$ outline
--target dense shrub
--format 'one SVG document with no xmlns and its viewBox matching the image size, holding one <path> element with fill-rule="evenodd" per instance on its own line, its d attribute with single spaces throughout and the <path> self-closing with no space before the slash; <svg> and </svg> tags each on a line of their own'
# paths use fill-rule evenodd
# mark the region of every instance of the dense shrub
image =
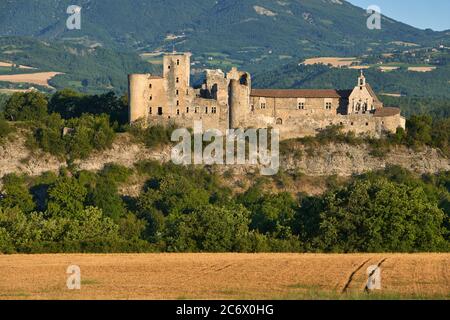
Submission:
<svg viewBox="0 0 450 320">
<path fill-rule="evenodd" d="M 6 120 L 13 121 L 24 121 L 41 120 L 47 116 L 47 112 L 48 104 L 47 97 L 43 94 L 37 91 L 31 91 L 33 92 L 19 93 L 14 93 L 9 99 L 6 103 L 4 109 L 4 115 Z"/>
<path fill-rule="evenodd" d="M 171 144 L 171 139 L 172 133 L 177 127 L 174 123 L 167 126 L 158 125 L 152 126 L 145 128 L 139 124 L 134 125 L 130 126 L 128 130 L 135 138 L 138 141 L 145 144 L 146 146 L 150 148 Z"/>
<path fill-rule="evenodd" d="M 447 232 L 443 227 L 445 219 L 444 213 L 437 204 L 430 201 L 422 188 L 409 186 L 388 181 L 384 179 L 378 179 L 374 181 L 368 180 L 357 181 L 349 186 L 337 192 L 328 194 L 321 199 L 322 203 L 317 211 L 319 224 L 318 233 L 313 241 L 320 250 L 336 252 L 376 252 L 389 251 L 396 252 L 435 251 L 448 250 L 448 244 L 444 238 Z"/>
<path fill-rule="evenodd" d="M 4 176 L 3 181 L 3 191 L 4 195 L 0 199 L 0 206 L 7 208 L 17 208 L 26 213 L 32 212 L 35 208 L 35 204 L 33 198 L 28 189 L 26 185 L 23 177 L 20 177 L 14 174 Z"/>
<path fill-rule="evenodd" d="M 99 151 L 107 149 L 111 147 L 115 137 L 115 133 L 109 122 L 109 117 L 105 115 L 96 116 L 85 114 L 79 118 L 75 118 L 65 121 L 57 114 L 52 114 L 42 121 L 36 127 L 30 144 L 38 147 L 44 151 L 60 157 L 66 157 L 69 159 L 82 159 L 86 158 L 95 150 Z M 63 128 L 67 128 L 67 132 L 64 136 Z"/>
<path fill-rule="evenodd" d="M 128 102 L 125 96 L 120 98 L 118 97 L 112 92 L 100 95 L 85 95 L 69 89 L 64 89 L 54 94 L 50 100 L 49 105 L 49 112 L 59 114 L 65 119 L 78 118 L 87 113 L 94 115 L 98 115 L 105 114 L 109 115 L 112 123 L 116 123 L 120 125 L 125 125 L 128 121 Z"/>
</svg>

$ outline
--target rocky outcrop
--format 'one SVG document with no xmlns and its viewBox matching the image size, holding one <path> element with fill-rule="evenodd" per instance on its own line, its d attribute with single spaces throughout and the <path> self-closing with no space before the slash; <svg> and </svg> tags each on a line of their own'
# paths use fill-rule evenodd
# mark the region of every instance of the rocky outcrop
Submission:
<svg viewBox="0 0 450 320">
<path fill-rule="evenodd" d="M 299 171 L 308 176 L 328 176 L 332 175 L 347 176 L 385 168 L 391 165 L 397 165 L 420 174 L 427 173 L 435 173 L 441 171 L 450 171 L 450 161 L 438 150 L 427 148 L 419 151 L 415 151 L 404 147 L 398 147 L 393 149 L 383 158 L 372 156 L 368 146 L 360 145 L 330 144 L 311 149 L 298 144 L 297 148 L 301 152 L 294 152 L 282 157 L 281 164 L 283 169 Z M 102 169 L 107 163 L 114 163 L 129 167 L 142 160 L 152 160 L 164 163 L 170 161 L 171 150 L 169 146 L 151 150 L 140 144 L 134 143 L 128 134 L 120 134 L 112 148 L 106 151 L 93 153 L 89 158 L 75 163 L 79 169 L 96 171 Z M 18 135 L 13 139 L 0 145 L 0 178 L 9 173 L 23 173 L 33 176 L 39 175 L 48 171 L 57 171 L 62 167 L 66 167 L 67 163 L 42 152 L 32 153 L 25 147 L 25 137 Z M 233 166 L 234 174 L 244 173 L 253 170 L 248 168 Z M 230 168 L 224 167 L 219 170 L 224 172 Z"/>
<path fill-rule="evenodd" d="M 11 173 L 21 173 L 33 176 L 39 175 L 48 171 L 57 171 L 63 165 L 61 161 L 55 157 L 41 152 L 33 152 L 28 149 L 25 144 L 26 139 L 23 134 L 18 133 L 9 137 L 8 141 L 5 141 L 0 144 L 0 178 Z"/>
<path fill-rule="evenodd" d="M 299 147 L 303 156 L 297 157 L 289 155 L 282 161 L 282 165 L 287 169 L 300 171 L 307 175 L 314 176 L 327 176 L 332 175 L 345 176 L 349 176 L 375 170 L 383 169 L 387 167 L 396 165 L 420 174 L 429 173 L 433 173 L 450 170 L 450 161 L 438 150 L 430 148 L 424 148 L 419 151 L 412 150 L 401 146 L 394 148 L 382 158 L 370 155 L 370 148 L 366 145 L 329 144 L 320 147 L 307 154 L 304 147 Z"/>
</svg>

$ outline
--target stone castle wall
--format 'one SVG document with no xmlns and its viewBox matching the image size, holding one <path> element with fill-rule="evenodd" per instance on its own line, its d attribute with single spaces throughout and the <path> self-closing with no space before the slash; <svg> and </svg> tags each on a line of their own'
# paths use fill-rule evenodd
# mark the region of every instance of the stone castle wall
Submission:
<svg viewBox="0 0 450 320">
<path fill-rule="evenodd" d="M 375 136 L 380 136 L 384 131 L 395 132 L 399 126 L 405 128 L 405 120 L 398 111 L 383 107 L 362 74 L 358 81 L 358 85 L 351 93 L 343 94 L 335 90 L 251 90 L 251 75 L 233 68 L 226 76 L 221 70 L 206 70 L 204 83 L 201 88 L 195 89 L 190 86 L 190 54 L 170 54 L 164 56 L 163 77 L 148 75 L 129 75 L 130 123 L 142 122 L 146 125 L 175 123 L 183 127 L 193 127 L 194 120 L 202 120 L 204 129 L 218 129 L 224 132 L 230 128 L 261 128 L 270 127 L 280 129 L 282 139 L 316 135 L 321 130 L 333 125 L 341 125 L 344 131 Z"/>
</svg>

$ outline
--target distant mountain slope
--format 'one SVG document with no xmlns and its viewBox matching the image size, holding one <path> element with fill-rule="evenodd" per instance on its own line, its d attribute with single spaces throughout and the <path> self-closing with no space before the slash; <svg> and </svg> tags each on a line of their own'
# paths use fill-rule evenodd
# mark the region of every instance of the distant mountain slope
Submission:
<svg viewBox="0 0 450 320">
<path fill-rule="evenodd" d="M 263 71 L 254 75 L 253 85 L 256 87 L 265 88 L 323 88 L 352 89 L 356 86 L 359 70 L 344 68 L 333 68 L 323 65 L 315 65 L 309 66 L 294 64 L 289 64 L 283 67 L 273 70 Z M 404 68 L 390 72 L 382 72 L 376 68 L 372 68 L 364 71 L 367 79 L 377 93 L 398 93 L 403 96 L 414 97 L 423 97 L 450 98 L 450 85 L 449 83 L 450 65 L 445 65 L 431 72 L 411 72 Z"/>
<path fill-rule="evenodd" d="M 154 68 L 149 64 L 141 60 L 138 55 L 131 53 L 122 53 L 103 48 L 88 48 L 84 46 L 67 43 L 41 41 L 22 37 L 0 37 L 0 61 L 9 61 L 18 64 L 29 65 L 36 68 L 31 70 L 20 70 L 14 69 L 9 72 L 0 70 L 2 74 L 23 73 L 30 73 L 44 71 L 55 71 L 65 73 L 50 80 L 50 84 L 57 89 L 69 87 L 85 92 L 93 93 L 114 90 L 124 93 L 127 89 L 127 74 L 135 72 L 154 72 Z"/>
<path fill-rule="evenodd" d="M 367 15 L 365 11 L 342 0 L 194 0 L 105 0 L 99 1 L 79 0 L 78 4 L 82 7 L 82 31 L 69 31 L 64 27 L 67 18 L 66 9 L 73 2 L 69 0 L 3 0 L 0 4 L 0 36 L 11 35 L 22 36 L 26 35 L 47 39 L 63 39 L 80 42 L 90 45 L 97 43 L 107 46 L 130 50 L 150 51 L 161 50 L 189 50 L 197 54 L 205 54 L 204 60 L 210 59 L 219 53 L 222 60 L 241 65 L 267 65 L 283 60 L 318 55 L 360 55 L 369 49 L 382 51 L 394 41 L 413 42 L 423 46 L 450 38 L 446 32 L 423 31 L 384 17 L 381 30 L 369 30 L 366 26 Z"/>
</svg>

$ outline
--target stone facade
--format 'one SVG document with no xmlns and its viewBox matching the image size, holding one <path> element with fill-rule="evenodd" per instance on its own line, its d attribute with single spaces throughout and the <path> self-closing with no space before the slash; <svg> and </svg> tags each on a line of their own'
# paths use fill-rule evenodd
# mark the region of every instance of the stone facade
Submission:
<svg viewBox="0 0 450 320">
<path fill-rule="evenodd" d="M 205 83 L 199 88 L 195 89 L 190 86 L 190 53 L 180 54 L 172 53 L 164 56 L 162 77 L 145 74 L 129 74 L 130 123 L 141 122 L 146 125 L 174 123 L 183 127 L 193 127 L 194 120 L 202 120 L 204 129 L 218 129 L 224 131 L 230 128 L 263 128 L 270 127 L 280 129 L 282 139 L 317 135 L 318 131 L 333 125 L 342 126 L 343 131 L 374 136 L 379 136 L 386 132 L 395 132 L 399 127 L 405 128 L 406 121 L 401 115 L 399 109 L 384 107 L 362 73 L 354 90 L 288 90 L 252 89 L 251 74 L 233 68 L 226 74 L 220 70 L 205 70 Z"/>
</svg>

